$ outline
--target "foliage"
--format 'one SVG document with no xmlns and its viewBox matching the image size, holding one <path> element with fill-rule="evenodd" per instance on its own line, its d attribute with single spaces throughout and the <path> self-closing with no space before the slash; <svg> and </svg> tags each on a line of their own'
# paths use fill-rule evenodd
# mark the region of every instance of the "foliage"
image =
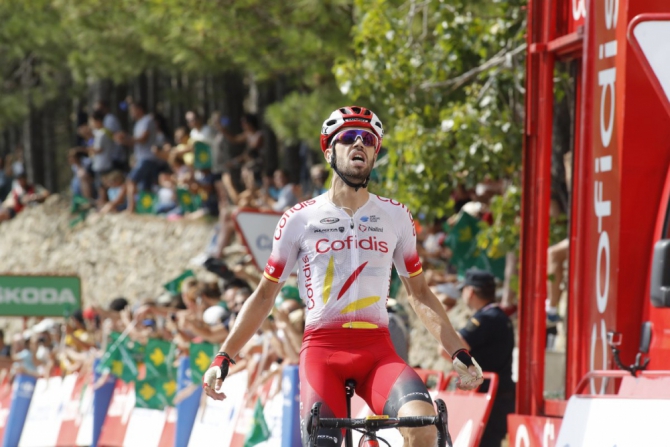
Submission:
<svg viewBox="0 0 670 447">
<path fill-rule="evenodd" d="M 477 236 L 479 247 L 484 248 L 489 256 L 512 251 L 518 251 L 520 238 L 521 189 L 515 185 L 508 187 L 504 194 L 500 196 L 496 196 L 491 199 L 490 209 L 494 219 L 493 225 L 490 226 L 485 223 L 481 223 L 482 227 Z"/>
<path fill-rule="evenodd" d="M 7 0 L 0 3 L 0 56 L 3 61 L 0 101 L 0 128 L 25 116 L 28 109 L 27 95 L 37 107 L 61 91 L 62 80 L 71 78 L 81 86 L 95 79 L 110 79 L 117 83 L 125 82 L 142 73 L 151 70 L 208 75 L 237 70 L 259 80 L 283 77 L 298 88 L 311 89 L 334 84 L 331 68 L 333 61 L 349 52 L 348 38 L 353 21 L 351 0 L 300 0 L 289 2 L 278 0 L 221 0 L 202 2 L 178 0 L 120 0 L 116 1 L 92 0 Z M 34 70 L 30 77 L 22 76 L 28 69 Z"/>
<path fill-rule="evenodd" d="M 90 76 L 120 80 L 149 68 L 179 69 L 184 72 L 203 73 L 221 72 L 233 68 L 244 69 L 260 79 L 281 75 L 299 74 L 302 82 L 318 85 L 319 79 L 330 76 L 329 69 L 332 58 L 342 52 L 340 43 L 348 34 L 351 23 L 350 7 L 346 1 L 301 0 L 292 2 L 248 0 L 224 0 L 201 2 L 190 2 L 182 0 L 121 0 L 113 2 L 101 0 L 55 0 L 70 28 L 76 50 L 70 55 L 69 62 L 80 78 Z"/>
<path fill-rule="evenodd" d="M 28 113 L 30 105 L 38 107 L 54 97 L 63 82 L 62 70 L 68 45 L 68 37 L 65 29 L 61 26 L 59 12 L 52 7 L 49 0 L 3 0 L 0 5 L 0 52 L 2 84 L 0 84 L 0 129 L 9 124 L 16 122 Z"/>
<path fill-rule="evenodd" d="M 368 1 L 358 0 L 356 4 L 360 13 L 354 32 L 355 57 L 338 61 L 335 71 L 341 89 L 359 102 L 379 110 L 387 132 L 384 144 L 389 150 L 389 162 L 382 188 L 389 194 L 408 204 L 415 211 L 429 216 L 442 216 L 449 213 L 449 195 L 458 184 L 472 186 L 486 178 L 511 178 L 520 168 L 523 119 L 523 97 L 524 17 L 522 0 L 504 2 L 430 1 L 425 2 L 380 0 Z M 517 203 L 505 210 L 500 225 L 512 227 L 513 212 L 519 209 Z M 518 200 L 518 193 L 509 193 L 509 199 Z M 501 206 L 512 202 L 500 200 Z"/>
<path fill-rule="evenodd" d="M 310 147 L 316 150 L 320 147 L 319 139 L 320 135 L 319 131 L 325 118 L 329 116 L 331 112 L 345 103 L 347 99 L 336 87 L 334 83 L 330 85 L 323 86 L 308 93 L 294 92 L 288 95 L 280 102 L 275 103 L 269 106 L 266 112 L 266 119 L 278 137 L 287 144 L 292 144 L 302 141 L 307 142 Z"/>
</svg>

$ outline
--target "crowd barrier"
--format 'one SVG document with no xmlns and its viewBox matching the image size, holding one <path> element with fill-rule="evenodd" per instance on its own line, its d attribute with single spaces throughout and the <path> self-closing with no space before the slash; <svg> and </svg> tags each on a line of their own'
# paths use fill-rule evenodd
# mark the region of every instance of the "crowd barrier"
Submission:
<svg viewBox="0 0 670 447">
<path fill-rule="evenodd" d="M 260 447 L 300 447 L 299 424 L 299 383 L 297 366 L 284 367 L 283 372 L 257 387 L 252 396 L 247 389 L 247 374 L 242 372 L 229 377 L 223 386 L 228 398 L 220 402 L 204 398 L 201 388 L 191 384 L 188 357 L 181 360 L 178 371 L 178 393 L 184 394 L 173 409 L 155 410 L 135 407 L 135 391 L 133 383 L 125 383 L 111 376 L 102 384 L 95 374 L 78 374 L 40 379 L 23 375 L 17 376 L 11 386 L 6 383 L 0 386 L 0 432 L 3 447 L 101 446 L 110 447 L 179 447 L 209 445 L 214 438 L 218 446 L 245 447 L 249 431 L 256 421 L 257 399 L 261 401 L 263 414 L 270 435 L 266 440 L 253 445 Z M 442 389 L 449 381 L 444 381 L 437 387 L 429 390 L 432 397 L 444 399 L 449 409 L 450 432 L 456 446 L 475 446 L 485 423 L 496 388 L 486 394 L 466 393 Z M 363 417 L 372 413 L 359 396 L 354 396 L 352 403 L 352 416 Z M 402 439 L 396 430 L 386 430 L 382 436 L 393 446 L 402 446 Z M 422 372 L 427 377 L 433 374 Z"/>
</svg>

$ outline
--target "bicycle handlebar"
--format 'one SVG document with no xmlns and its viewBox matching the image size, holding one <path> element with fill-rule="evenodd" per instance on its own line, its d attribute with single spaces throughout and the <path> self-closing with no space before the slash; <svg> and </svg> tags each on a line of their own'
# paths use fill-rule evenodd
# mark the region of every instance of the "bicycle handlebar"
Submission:
<svg viewBox="0 0 670 447">
<path fill-rule="evenodd" d="M 356 429 L 368 432 L 375 432 L 380 429 L 405 427 L 410 428 L 428 426 L 435 426 L 437 429 L 437 438 L 439 446 L 453 446 L 448 429 L 448 418 L 446 405 L 442 399 L 436 399 L 437 415 L 431 416 L 383 417 L 371 417 L 358 419 L 350 418 L 321 418 L 319 415 L 322 402 L 316 402 L 313 406 L 307 426 L 307 431 L 310 436 L 310 446 L 315 446 L 318 432 L 320 428 L 343 429 L 351 430 Z"/>
<path fill-rule="evenodd" d="M 412 416 L 408 417 L 384 418 L 365 418 L 361 419 L 345 418 L 319 418 L 319 426 L 322 428 L 358 429 L 375 430 L 382 428 L 413 427 L 417 427 L 435 425 L 439 422 L 439 416 Z"/>
</svg>

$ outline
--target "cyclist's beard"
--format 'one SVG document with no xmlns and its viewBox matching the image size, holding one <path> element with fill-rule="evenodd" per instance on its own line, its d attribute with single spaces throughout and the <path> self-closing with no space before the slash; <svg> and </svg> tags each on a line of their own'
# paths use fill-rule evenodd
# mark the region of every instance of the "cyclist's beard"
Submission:
<svg viewBox="0 0 670 447">
<path fill-rule="evenodd" d="M 374 165 L 374 160 L 367 160 L 365 167 L 351 166 L 348 159 L 343 157 L 339 159 L 334 153 L 338 171 L 350 181 L 356 183 L 362 183 L 369 177 Z"/>
</svg>

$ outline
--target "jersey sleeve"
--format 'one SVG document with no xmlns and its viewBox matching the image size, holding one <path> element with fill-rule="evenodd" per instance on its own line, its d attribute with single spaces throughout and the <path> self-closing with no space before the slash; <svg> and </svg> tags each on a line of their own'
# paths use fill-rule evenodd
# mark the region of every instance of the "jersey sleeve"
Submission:
<svg viewBox="0 0 670 447">
<path fill-rule="evenodd" d="M 396 220 L 397 224 L 397 233 L 398 241 L 393 256 L 394 264 L 399 275 L 405 277 L 413 277 L 422 273 L 422 265 L 416 249 L 416 231 L 411 213 L 404 206 L 397 209 L 401 211 L 402 215 Z"/>
<path fill-rule="evenodd" d="M 286 281 L 292 272 L 298 257 L 300 246 L 300 241 L 304 228 L 300 228 L 302 224 L 299 216 L 289 211 L 283 214 L 276 227 L 273 240 L 272 252 L 264 270 L 264 277 L 271 281 L 279 283 Z"/>
</svg>

